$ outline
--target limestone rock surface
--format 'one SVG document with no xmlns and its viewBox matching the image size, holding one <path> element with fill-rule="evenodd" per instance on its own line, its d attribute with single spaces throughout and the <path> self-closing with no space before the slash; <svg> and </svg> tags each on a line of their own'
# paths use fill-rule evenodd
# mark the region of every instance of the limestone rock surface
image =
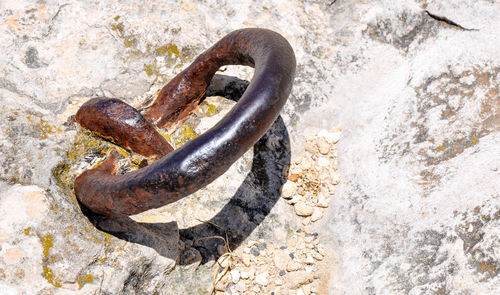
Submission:
<svg viewBox="0 0 500 295">
<path fill-rule="evenodd" d="M 218 293 L 258 294 L 269 291 L 298 294 L 500 294 L 500 55 L 500 7 L 496 1 L 427 0 L 249 1 L 110 1 L 0 0 L 0 289 L 6 294 L 206 294 L 212 287 L 212 273 L 228 242 L 242 266 L 239 281 L 220 287 Z M 277 122 L 261 141 L 214 183 L 179 202 L 129 218 L 105 219 L 83 214 L 72 191 L 72 181 L 80 173 L 98 162 L 113 145 L 84 133 L 70 118 L 84 101 L 97 96 L 117 97 L 135 106 L 153 100 L 158 90 L 206 49 L 230 31 L 247 27 L 260 27 L 275 30 L 287 38 L 297 54 L 297 72 L 293 91 Z M 210 97 L 182 127 L 167 136 L 176 148 L 213 126 L 235 102 Z M 286 182 L 285 198 L 310 200 L 312 217 L 298 217 L 288 199 L 280 198 Z M 253 69 L 228 65 L 221 73 L 251 80 Z M 248 240 L 268 244 L 267 249 L 248 244 Z M 304 176 L 289 170 L 318 171 Z M 124 151 L 122 157 L 133 162 L 136 158 Z M 289 260 L 298 266 L 287 271 Z M 272 263 L 271 272 L 263 269 L 266 263 Z M 284 257 L 267 257 L 271 252 Z M 301 158 L 303 151 L 312 157 Z M 258 278 L 258 284 L 246 283 Z"/>
</svg>

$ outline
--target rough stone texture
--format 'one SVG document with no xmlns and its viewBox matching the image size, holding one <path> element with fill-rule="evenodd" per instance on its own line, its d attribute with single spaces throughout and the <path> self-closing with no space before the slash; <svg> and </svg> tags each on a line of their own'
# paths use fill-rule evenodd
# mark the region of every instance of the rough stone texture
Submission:
<svg viewBox="0 0 500 295">
<path fill-rule="evenodd" d="M 441 1 L 437 3 L 429 1 L 375 1 L 369 4 L 339 1 L 333 16 L 336 24 L 346 23 L 345 29 L 355 40 L 342 39 L 339 52 L 357 51 L 355 63 L 331 80 L 335 85 L 329 105 L 336 109 L 334 116 L 342 126 L 342 138 L 339 143 L 339 169 L 342 180 L 319 228 L 323 228 L 338 261 L 331 269 L 330 291 L 335 294 L 495 294 L 500 292 L 500 264 L 498 231 L 500 208 L 500 175 L 498 170 L 500 138 L 499 52 L 496 45 L 500 40 L 498 16 L 500 9 L 496 1 Z M 431 17 L 425 10 L 433 15 L 446 18 L 460 25 L 462 29 Z"/>
<path fill-rule="evenodd" d="M 325 216 L 312 225 L 329 246 L 317 250 L 330 261 L 319 279 L 329 281 L 331 294 L 500 294 L 500 213 L 499 154 L 500 32 L 500 7 L 496 1 L 426 1 L 422 0 L 336 1 L 172 1 L 137 2 L 129 1 L 7 1 L 0 1 L 0 288 L 6 294 L 153 294 L 205 294 L 210 289 L 213 268 L 221 240 L 200 238 L 227 232 L 230 246 L 234 249 L 249 239 L 263 239 L 283 245 L 288 233 L 303 226 L 291 207 L 280 195 L 289 163 L 307 147 L 316 152 L 326 152 L 323 141 L 319 146 L 305 141 L 310 135 L 342 125 L 342 137 L 337 145 L 339 173 L 332 182 L 341 181 L 327 205 L 324 196 L 318 198 Z M 298 70 L 293 92 L 273 130 L 215 183 L 180 202 L 129 219 L 105 220 L 83 216 L 70 187 L 74 176 L 97 162 L 110 146 L 85 134 L 67 120 L 83 102 L 94 96 L 116 96 L 136 105 L 152 99 L 159 88 L 206 48 L 234 29 L 257 26 L 277 30 L 289 40 L 297 54 Z M 232 104 L 217 100 L 207 102 L 191 120 L 170 136 L 176 148 L 213 125 Z M 227 66 L 224 73 L 250 79 L 252 69 Z M 306 270 L 293 282 L 283 284 L 300 284 L 307 276 Z M 326 139 L 331 144 L 339 140 L 340 132 Z M 201 222 L 208 220 L 217 226 Z"/>
</svg>

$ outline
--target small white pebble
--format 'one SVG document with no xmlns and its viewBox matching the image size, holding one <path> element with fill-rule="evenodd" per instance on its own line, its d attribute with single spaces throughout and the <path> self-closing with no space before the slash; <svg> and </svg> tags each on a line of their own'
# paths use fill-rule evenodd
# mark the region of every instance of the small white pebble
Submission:
<svg viewBox="0 0 500 295">
<path fill-rule="evenodd" d="M 245 271 L 242 271 L 240 275 L 240 278 L 244 280 L 248 279 L 249 277 L 249 272 Z"/>
<path fill-rule="evenodd" d="M 310 243 L 314 240 L 315 236 L 311 235 L 307 236 L 304 237 L 304 242 L 306 243 Z"/>
<path fill-rule="evenodd" d="M 230 274 L 231 276 L 232 282 L 235 284 L 239 282 L 240 278 L 240 272 L 238 270 L 234 269 L 235 270 L 231 270 Z"/>
<path fill-rule="evenodd" d="M 275 283 L 275 285 L 279 286 L 283 285 L 283 281 L 280 279 L 276 279 L 274 283 Z"/>
<path fill-rule="evenodd" d="M 288 181 L 283 185 L 282 190 L 282 197 L 285 199 L 290 199 L 295 194 L 297 190 L 297 186 L 295 182 L 289 181 Z"/>
<path fill-rule="evenodd" d="M 312 165 L 312 161 L 310 157 L 307 157 L 300 163 L 299 168 L 302 170 L 308 170 L 310 169 Z"/>
<path fill-rule="evenodd" d="M 249 267 L 251 263 L 251 258 L 249 254 L 248 254 L 250 251 L 245 255 L 245 253 L 242 258 L 243 264 L 247 267 Z"/>
<path fill-rule="evenodd" d="M 330 149 L 330 145 L 324 137 L 320 137 L 316 140 L 316 144 L 320 153 L 324 155 L 328 154 L 328 153 Z"/>
<path fill-rule="evenodd" d="M 302 196 L 300 195 L 296 195 L 287 202 L 292 205 L 297 203 L 297 202 L 301 200 Z"/>
<path fill-rule="evenodd" d="M 318 136 L 324 137 L 326 141 L 330 144 L 335 144 L 340 140 L 341 136 L 340 128 L 335 128 L 329 132 L 325 130 L 321 130 L 318 134 Z"/>
<path fill-rule="evenodd" d="M 314 222 L 318 221 L 319 220 L 323 217 L 323 210 L 321 208 L 315 207 L 311 216 L 311 221 Z"/>
<path fill-rule="evenodd" d="M 240 292 L 242 292 L 246 291 L 246 287 L 245 282 L 241 281 L 239 282 L 235 285 L 235 289 Z"/>
<path fill-rule="evenodd" d="M 324 208 L 328 208 L 330 199 L 327 193 L 320 192 L 318 195 L 318 200 L 316 204 L 317 207 Z"/>
<path fill-rule="evenodd" d="M 310 284 L 306 284 L 308 285 L 304 285 L 303 284 L 302 289 L 304 293 L 304 295 L 310 295 L 311 293 L 311 288 Z"/>
<path fill-rule="evenodd" d="M 324 257 L 322 257 L 324 256 L 318 253 L 314 253 L 313 256 L 316 260 L 320 261 L 323 260 Z"/>
<path fill-rule="evenodd" d="M 330 161 L 328 161 L 330 160 L 324 157 L 319 157 L 316 161 L 317 165 L 320 167 L 330 167 L 331 165 Z"/>
<path fill-rule="evenodd" d="M 310 153 L 314 154 L 315 153 L 319 150 L 318 149 L 316 145 L 312 139 L 307 139 L 306 145 L 305 146 L 305 150 Z"/>
<path fill-rule="evenodd" d="M 255 275 L 255 269 L 253 268 L 252 267 L 249 271 L 249 279 L 252 280 L 254 279 Z"/>
<path fill-rule="evenodd" d="M 313 213 L 313 209 L 312 206 L 307 205 L 304 201 L 299 201 L 294 205 L 295 213 L 300 216 L 305 216 L 303 217 L 309 216 Z"/>
<path fill-rule="evenodd" d="M 287 265 L 286 270 L 289 272 L 295 271 L 299 270 L 302 266 L 301 264 L 297 262 L 292 260 L 293 261 L 290 261 Z"/>
<path fill-rule="evenodd" d="M 336 144 L 341 138 L 341 132 L 337 132 L 333 134 L 331 138 L 331 142 L 332 144 Z"/>
<path fill-rule="evenodd" d="M 294 163 L 297 165 L 301 163 L 305 157 L 306 157 L 305 152 L 302 152 L 296 159 L 295 157 Z"/>
<path fill-rule="evenodd" d="M 324 247 L 322 245 L 318 245 L 317 247 L 318 251 L 318 253 L 324 256 L 326 255 L 326 251 Z"/>
<path fill-rule="evenodd" d="M 268 278 L 268 272 L 266 271 L 260 274 L 256 275 L 255 280 L 256 283 L 261 285 L 263 286 L 267 286 L 268 282 L 267 276 Z"/>
<path fill-rule="evenodd" d="M 332 182 L 334 185 L 338 185 L 336 184 L 340 183 L 341 179 L 341 177 L 339 173 L 337 172 L 335 173 L 334 174 L 332 178 Z"/>
<path fill-rule="evenodd" d="M 311 265 L 315 263 L 315 261 L 311 255 L 309 254 L 307 254 L 306 258 L 306 262 L 305 260 L 306 264 L 307 264 Z"/>
</svg>

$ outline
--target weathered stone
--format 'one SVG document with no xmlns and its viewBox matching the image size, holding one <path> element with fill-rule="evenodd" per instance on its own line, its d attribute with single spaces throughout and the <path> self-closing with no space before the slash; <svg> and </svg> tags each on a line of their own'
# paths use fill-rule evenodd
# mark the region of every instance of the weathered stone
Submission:
<svg viewBox="0 0 500 295">
<path fill-rule="evenodd" d="M 251 258 L 250 255 L 246 254 L 244 254 L 242 258 L 242 260 L 245 266 L 248 266 L 246 267 L 250 266 L 251 262 Z"/>
<path fill-rule="evenodd" d="M 274 263 L 278 269 L 285 269 L 290 259 L 289 255 L 286 252 L 282 251 L 278 251 L 274 253 L 274 255 L 273 259 Z"/>
<path fill-rule="evenodd" d="M 305 149 L 306 151 L 313 154 L 317 152 L 318 150 L 318 148 L 316 144 L 313 140 L 309 140 L 306 142 Z"/>
<path fill-rule="evenodd" d="M 317 249 L 318 253 L 324 256 L 327 254 L 326 251 L 327 250 L 323 247 L 325 246 L 319 245 L 318 244 Z"/>
<path fill-rule="evenodd" d="M 341 136 L 341 131 L 339 126 L 328 131 L 323 129 L 318 133 L 318 136 L 326 140 L 328 144 L 335 144 L 340 140 Z"/>
<path fill-rule="evenodd" d="M 332 183 L 335 185 L 339 184 L 341 180 L 341 176 L 340 173 L 337 172 L 333 174 L 332 179 Z"/>
<path fill-rule="evenodd" d="M 256 272 L 254 268 L 250 268 L 248 272 L 248 273 L 249 274 L 244 276 L 248 277 L 249 280 L 253 280 L 255 278 L 255 274 Z M 242 279 L 243 277 L 243 271 L 242 273 Z"/>
<path fill-rule="evenodd" d="M 269 272 L 265 271 L 261 273 L 256 275 L 255 278 L 255 282 L 260 285 L 265 286 L 267 286 L 268 282 L 268 273 Z"/>
<path fill-rule="evenodd" d="M 311 221 L 311 217 L 309 216 L 307 217 L 302 220 L 302 225 L 306 226 L 310 224 Z"/>
<path fill-rule="evenodd" d="M 292 272 L 286 275 L 286 286 L 290 289 L 296 289 L 300 287 L 303 284 L 307 283 L 311 276 L 303 270 Z"/>
<path fill-rule="evenodd" d="M 314 253 L 313 255 L 314 259 L 318 260 L 319 261 L 323 260 L 324 257 L 320 254 L 318 253 Z"/>
<path fill-rule="evenodd" d="M 294 260 L 292 260 L 288 262 L 286 269 L 289 272 L 293 272 L 298 270 L 302 268 L 302 264 Z"/>
<path fill-rule="evenodd" d="M 283 185 L 282 190 L 282 197 L 286 199 L 291 199 L 296 193 L 297 187 L 296 183 L 291 181 L 288 181 Z"/>
<path fill-rule="evenodd" d="M 311 169 L 313 167 L 314 163 L 312 159 L 310 158 L 305 158 L 301 163 L 299 166 L 300 169 L 305 172 L 307 170 Z"/>
<path fill-rule="evenodd" d="M 238 283 L 240 279 L 240 272 L 237 270 L 235 269 L 230 271 L 231 279 L 234 284 Z"/>
<path fill-rule="evenodd" d="M 240 281 L 235 285 L 235 289 L 240 292 L 242 292 L 246 291 L 246 286 L 245 282 L 241 281 Z"/>
<path fill-rule="evenodd" d="M 306 235 L 304 238 L 304 242 L 307 244 L 312 243 L 315 238 L 315 236 L 313 235 Z"/>
<path fill-rule="evenodd" d="M 311 216 L 311 221 L 314 222 L 318 221 L 319 220 L 323 217 L 323 209 L 316 207 L 315 207 Z"/>
<path fill-rule="evenodd" d="M 304 295 L 308 295 L 311 294 L 311 285 L 309 284 L 302 286 L 302 288 L 301 288 L 304 293 Z"/>
<path fill-rule="evenodd" d="M 324 137 L 318 137 L 317 141 L 316 142 L 316 146 L 317 146 L 320 153 L 324 155 L 326 155 L 329 153 L 330 149 L 330 145 Z"/>
<path fill-rule="evenodd" d="M 294 204 L 295 213 L 300 216 L 310 216 L 313 212 L 313 207 L 306 204 L 306 202 L 302 201 L 298 201 L 298 202 Z"/>
<path fill-rule="evenodd" d="M 330 282 L 330 293 L 345 292 L 347 285 L 350 293 L 399 293 L 416 294 L 436 290 L 443 293 L 465 293 L 483 289 L 487 293 L 499 293 L 500 287 L 496 267 L 500 257 L 487 249 L 495 242 L 487 236 L 500 233 L 488 219 L 497 211 L 498 180 L 498 173 L 488 169 L 488 163 L 500 162 L 499 153 L 492 147 L 499 146 L 498 125 L 498 104 L 499 90 L 500 54 L 488 40 L 499 39 L 499 32 L 487 31 L 469 37 L 467 29 L 482 29 L 493 24 L 500 25 L 500 20 L 487 15 L 500 12 L 500 7 L 484 2 L 471 13 L 471 3 L 447 1 L 423 4 L 418 1 L 402 1 L 374 14 L 358 24 L 365 23 L 363 40 L 371 40 L 377 44 L 366 48 L 373 55 L 363 62 L 363 70 L 350 72 L 337 82 L 353 86 L 335 93 L 340 99 L 335 105 L 340 107 L 338 121 L 342 126 L 342 137 L 338 144 L 338 170 L 342 178 L 321 223 L 330 225 L 322 237 L 329 237 L 329 245 L 341 258 L 342 262 L 331 266 L 339 276 Z M 479 10 L 487 14 L 478 21 L 475 15 Z M 468 223 L 474 223 L 472 232 L 463 229 Z M 355 46 L 351 48 L 368 45 L 362 41 Z M 451 20 L 459 25 L 451 25 L 444 20 Z M 464 276 L 462 269 L 472 270 Z M 477 66 L 472 60 L 483 60 Z M 450 44 L 466 44 L 456 48 Z M 365 85 L 378 85 L 372 88 Z"/>
<path fill-rule="evenodd" d="M 302 196 L 300 195 L 295 195 L 287 202 L 292 205 L 297 203 L 298 202 L 302 199 Z"/>
<path fill-rule="evenodd" d="M 329 206 L 330 199 L 328 193 L 326 193 L 322 191 L 323 192 L 318 193 L 318 197 L 316 205 L 317 207 L 326 208 Z"/>
<path fill-rule="evenodd" d="M 500 8 L 495 1 L 314 1 L 268 1 L 263 5 L 183 1 L 181 5 L 172 1 L 142 3 L 141 9 L 116 1 L 87 2 L 27 1 L 1 1 L 0 10 L 0 225 L 2 293 L 10 294 L 154 294 L 207 294 L 211 286 L 214 260 L 218 253 L 214 239 L 196 240 L 203 237 L 228 234 L 232 249 L 238 250 L 247 238 L 281 245 L 303 225 L 287 203 L 279 200 L 280 185 L 286 180 L 290 157 L 299 164 L 288 169 L 289 181 L 305 184 L 314 169 L 320 174 L 316 177 L 331 190 L 327 196 L 309 199 L 315 207 L 328 208 L 322 220 L 306 227 L 302 231 L 318 232 L 328 247 L 317 246 L 332 275 L 320 275 L 318 281 L 330 277 L 329 287 L 316 293 L 370 293 L 419 294 L 432 290 L 443 293 L 500 293 L 498 239 L 498 111 L 500 55 L 498 49 Z M 118 224 L 100 223 L 120 231 L 111 235 L 101 231 L 83 215 L 70 189 L 75 176 L 99 161 L 107 143 L 85 136 L 68 119 L 82 103 L 95 96 L 119 96 L 137 107 L 152 99 L 160 88 L 214 41 L 241 25 L 274 29 L 286 36 L 295 49 L 298 65 L 292 93 L 280 115 L 286 130 L 281 136 L 272 135 L 217 180 L 192 196 L 159 209 L 139 221 L 121 220 Z M 220 120 L 235 103 L 209 97 L 188 124 L 199 135 Z M 245 67 L 223 67 L 224 73 L 251 80 L 253 70 Z M 266 287 L 249 285 L 240 295 L 256 287 L 256 294 L 268 294 L 271 283 Z M 316 138 L 323 136 L 330 146 L 328 155 L 321 148 Z M 182 128 L 170 134 L 175 142 L 183 143 Z M 179 236 L 194 243 L 179 248 Z M 208 219 L 225 230 L 200 222 Z M 243 264 L 251 266 L 253 261 L 243 258 Z M 259 273 L 266 262 L 258 260 Z M 299 195 L 309 198 L 309 192 L 301 191 Z M 328 157 L 332 169 L 324 166 Z M 304 156 L 294 157 L 306 149 Z"/>
<path fill-rule="evenodd" d="M 306 257 L 305 263 L 310 265 L 315 263 L 315 261 L 311 255 L 309 254 L 307 254 Z"/>
</svg>

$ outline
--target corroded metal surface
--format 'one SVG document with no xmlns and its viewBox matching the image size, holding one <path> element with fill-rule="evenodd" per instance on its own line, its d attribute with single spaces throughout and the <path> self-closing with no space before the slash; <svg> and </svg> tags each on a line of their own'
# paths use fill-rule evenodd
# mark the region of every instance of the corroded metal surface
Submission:
<svg viewBox="0 0 500 295">
<path fill-rule="evenodd" d="M 163 156 L 174 150 L 164 137 L 157 132 L 152 124 L 148 121 L 134 108 L 122 101 L 112 98 L 93 98 L 81 106 L 75 117 L 76 121 L 83 127 L 92 131 L 102 137 L 112 141 L 120 146 L 126 147 L 137 153 L 146 156 Z"/>
<path fill-rule="evenodd" d="M 108 216 L 123 216 L 135 214 L 173 202 L 196 191 L 210 183 L 222 174 L 264 134 L 275 120 L 291 91 L 296 65 L 293 50 L 287 41 L 279 34 L 265 29 L 244 29 L 230 33 L 201 55 L 188 67 L 163 88 L 158 97 L 146 111 L 145 116 L 156 121 L 159 126 L 168 127 L 184 119 L 198 104 L 218 68 L 224 65 L 237 64 L 255 67 L 255 74 L 250 84 L 239 101 L 225 117 L 207 132 L 148 166 L 124 175 L 114 175 L 113 155 L 99 167 L 86 171 L 75 180 L 75 193 L 80 202 L 95 213 Z"/>
</svg>

